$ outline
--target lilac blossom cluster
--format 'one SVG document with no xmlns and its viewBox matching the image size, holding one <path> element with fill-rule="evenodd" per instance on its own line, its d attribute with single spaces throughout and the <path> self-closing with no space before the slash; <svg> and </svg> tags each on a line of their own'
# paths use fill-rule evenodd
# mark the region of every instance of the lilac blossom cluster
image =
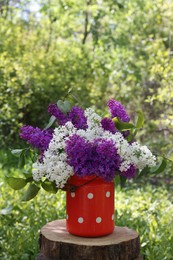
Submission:
<svg viewBox="0 0 173 260">
<path fill-rule="evenodd" d="M 58 121 L 59 124 L 61 125 L 65 125 L 68 121 L 72 122 L 74 126 L 78 129 L 86 129 L 87 127 L 87 121 L 85 115 L 84 117 L 84 113 L 83 109 L 76 106 L 73 106 L 70 111 L 69 113 L 64 113 L 60 110 L 56 104 L 50 104 L 48 108 L 48 111 L 51 115 L 55 116 Z"/>
<path fill-rule="evenodd" d="M 49 146 L 49 144 L 51 140 L 53 135 L 53 131 L 51 129 L 47 130 L 41 130 L 41 129 L 37 127 L 35 128 L 31 126 L 28 126 L 24 125 L 20 130 L 20 138 L 24 139 L 25 140 L 31 145 L 36 148 L 40 150 L 41 154 L 43 154 L 45 150 L 47 150 Z"/>
<path fill-rule="evenodd" d="M 115 100 L 111 99 L 108 101 L 109 113 L 110 111 L 111 118 L 106 118 L 104 118 L 101 120 L 101 124 L 104 130 L 110 131 L 110 132 L 114 134 L 117 130 L 114 123 L 111 119 L 112 118 L 117 117 L 123 122 L 129 122 L 130 120 L 130 118 L 125 109 L 123 105 L 119 102 Z M 129 131 L 126 131 L 122 132 L 123 136 L 126 137 L 129 135 Z"/>
<path fill-rule="evenodd" d="M 107 131 L 109 131 L 114 134 L 116 132 L 116 128 L 114 123 L 113 122 L 110 118 L 103 118 L 101 121 L 102 128 Z"/>
<path fill-rule="evenodd" d="M 111 181 L 115 176 L 116 172 L 119 168 L 121 161 L 121 159 L 117 152 L 117 150 L 112 140 L 96 139 L 92 142 L 90 142 L 82 137 L 76 134 L 72 135 L 66 142 L 66 146 L 65 150 L 67 155 L 67 161 L 70 166 L 73 167 L 75 174 L 82 177 L 90 175 L 95 175 L 101 177 L 107 181 Z"/>
<path fill-rule="evenodd" d="M 108 105 L 111 115 L 112 118 L 116 117 L 120 118 L 123 122 L 129 122 L 130 120 L 130 118 L 126 111 L 124 107 L 121 103 L 116 100 L 111 99 L 108 101 Z"/>
<path fill-rule="evenodd" d="M 134 177 L 137 169 L 141 170 L 146 166 L 150 167 L 155 165 L 155 157 L 146 146 L 142 146 L 136 142 L 129 143 L 120 131 L 117 130 L 113 121 L 112 118 L 118 117 L 124 122 L 129 122 L 130 119 L 123 106 L 117 100 L 109 100 L 108 105 L 111 114 L 111 118 L 104 118 L 102 119 L 93 109 L 89 108 L 84 111 L 80 107 L 73 106 L 68 113 L 64 113 L 54 104 L 49 105 L 48 111 L 51 115 L 55 116 L 58 121 L 59 125 L 55 127 L 53 133 L 48 130 L 43 130 L 29 126 L 25 126 L 21 128 L 20 137 L 28 141 L 28 143 L 41 150 L 42 160 L 36 161 L 33 165 L 33 177 L 35 181 L 39 181 L 43 177 L 52 182 L 55 181 L 58 188 L 63 188 L 71 175 L 75 174 L 82 177 L 90 175 L 95 175 L 100 177 L 107 181 L 112 181 L 117 174 L 119 174 L 129 179 Z"/>
</svg>

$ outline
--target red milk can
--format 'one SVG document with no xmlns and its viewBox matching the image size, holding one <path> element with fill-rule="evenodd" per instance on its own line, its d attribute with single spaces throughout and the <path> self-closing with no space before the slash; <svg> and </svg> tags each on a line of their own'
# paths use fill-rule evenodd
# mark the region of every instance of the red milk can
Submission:
<svg viewBox="0 0 173 260">
<path fill-rule="evenodd" d="M 83 177 L 78 177 L 75 175 L 70 178 L 69 183 L 72 188 L 74 184 L 74 186 L 78 188 L 67 192 L 66 201 L 66 214 L 67 212 L 66 223 L 67 231 L 74 235 L 85 237 L 97 237 L 107 235 L 112 233 L 114 229 L 114 182 L 106 182 L 101 178 L 95 176 Z"/>
</svg>

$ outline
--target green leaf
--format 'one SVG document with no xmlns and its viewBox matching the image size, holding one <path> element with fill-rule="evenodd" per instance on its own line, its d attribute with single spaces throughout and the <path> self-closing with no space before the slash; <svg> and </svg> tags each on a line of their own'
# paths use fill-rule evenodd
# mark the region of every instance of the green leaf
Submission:
<svg viewBox="0 0 173 260">
<path fill-rule="evenodd" d="M 28 201 L 34 198 L 38 193 L 38 192 L 40 189 L 37 185 L 33 184 L 30 184 L 26 192 L 23 196 L 21 200 L 24 201 Z"/>
<path fill-rule="evenodd" d="M 44 129 L 46 130 L 47 129 L 51 127 L 56 120 L 56 117 L 52 115 L 49 120 L 49 122 Z"/>
<path fill-rule="evenodd" d="M 36 152 L 29 147 L 22 149 L 16 149 L 11 151 L 12 154 L 19 158 L 18 163 L 18 167 L 23 168 L 26 163 L 26 160 L 28 157 L 31 161 L 32 159 L 34 163 L 35 160 L 34 157 L 36 153 Z"/>
<path fill-rule="evenodd" d="M 115 186 L 118 186 L 120 183 L 120 176 L 118 175 L 114 178 L 114 182 Z"/>
<path fill-rule="evenodd" d="M 58 100 L 57 103 L 58 108 L 61 110 L 61 106 L 62 108 L 64 103 L 62 100 Z"/>
<path fill-rule="evenodd" d="M 67 114 L 71 109 L 71 103 L 69 101 L 65 100 L 64 103 L 64 109 L 65 107 Z"/>
<path fill-rule="evenodd" d="M 27 181 L 25 179 L 21 178 L 7 177 L 6 178 L 7 182 L 10 187 L 16 190 L 19 190 L 23 188 L 27 183 Z"/>
<path fill-rule="evenodd" d="M 64 113 L 68 113 L 70 111 L 71 107 L 71 103 L 70 102 L 66 100 L 67 101 L 58 100 L 57 105 L 60 110 Z"/>
<path fill-rule="evenodd" d="M 150 169 L 150 173 L 153 173 L 151 174 L 155 173 L 154 174 L 159 173 L 163 172 L 165 169 L 167 165 L 167 162 L 165 158 L 162 158 L 161 162 L 157 165 L 153 167 Z"/>
<path fill-rule="evenodd" d="M 58 108 L 62 111 L 60 112 L 66 113 L 66 110 L 64 106 L 64 102 L 62 100 L 58 100 L 57 104 Z"/>
<path fill-rule="evenodd" d="M 12 154 L 17 157 L 20 157 L 24 149 L 15 149 L 11 151 Z"/>
<path fill-rule="evenodd" d="M 130 142 L 133 140 L 134 136 L 134 135 L 130 133 L 126 138 L 127 141 Z"/>
<path fill-rule="evenodd" d="M 19 162 L 18 164 L 20 168 L 24 168 L 23 167 L 25 164 L 26 154 L 26 150 L 23 150 L 21 154 L 20 153 Z"/>
<path fill-rule="evenodd" d="M 41 184 L 42 188 L 48 192 L 56 194 L 58 189 L 57 188 L 55 183 L 54 182 L 50 182 L 46 180 L 47 181 L 45 181 Z"/>
<path fill-rule="evenodd" d="M 125 187 L 125 185 L 127 180 L 128 179 L 120 175 L 120 182 L 121 188 Z"/>
<path fill-rule="evenodd" d="M 116 128 L 121 131 L 134 129 L 135 127 L 132 123 L 124 122 L 122 122 L 118 117 L 118 120 L 114 119 L 113 120 L 115 123 Z"/>
<path fill-rule="evenodd" d="M 144 123 L 144 116 L 142 111 L 138 111 L 138 116 L 136 124 L 136 128 L 140 129 L 141 128 L 143 127 Z"/>
<path fill-rule="evenodd" d="M 141 170 L 137 177 L 138 178 L 139 178 L 149 173 L 150 169 L 147 165 L 146 167 Z"/>
<path fill-rule="evenodd" d="M 32 178 L 31 176 L 27 178 L 26 180 L 27 184 L 28 182 L 32 182 L 33 180 L 33 176 Z"/>
</svg>

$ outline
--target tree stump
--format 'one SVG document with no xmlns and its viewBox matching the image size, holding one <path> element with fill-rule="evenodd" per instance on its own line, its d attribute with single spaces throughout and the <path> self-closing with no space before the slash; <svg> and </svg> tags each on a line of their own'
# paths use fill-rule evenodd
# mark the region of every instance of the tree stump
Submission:
<svg viewBox="0 0 173 260">
<path fill-rule="evenodd" d="M 39 260 L 89 260 L 138 260 L 143 258 L 140 255 L 140 241 L 139 236 L 137 232 L 126 227 L 120 227 L 116 226 L 113 233 L 109 235 L 103 237 L 93 238 L 89 238 L 79 237 L 69 234 L 66 230 L 66 224 L 65 220 L 55 220 L 43 226 L 40 232 L 40 253 L 36 259 Z"/>
</svg>

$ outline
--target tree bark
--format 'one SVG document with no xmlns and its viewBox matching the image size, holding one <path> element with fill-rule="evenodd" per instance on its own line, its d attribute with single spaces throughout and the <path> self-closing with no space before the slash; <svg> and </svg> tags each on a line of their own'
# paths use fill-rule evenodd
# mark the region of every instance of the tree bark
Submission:
<svg viewBox="0 0 173 260">
<path fill-rule="evenodd" d="M 107 236 L 95 238 L 87 238 L 74 236 L 70 234 L 66 231 L 66 225 L 65 220 L 57 220 L 46 224 L 41 230 L 40 235 L 40 253 L 37 257 L 37 260 L 73 260 L 138 260 L 143 258 L 140 255 L 140 241 L 139 236 L 137 232 L 126 227 L 120 227 L 116 226 L 113 233 Z"/>
</svg>

